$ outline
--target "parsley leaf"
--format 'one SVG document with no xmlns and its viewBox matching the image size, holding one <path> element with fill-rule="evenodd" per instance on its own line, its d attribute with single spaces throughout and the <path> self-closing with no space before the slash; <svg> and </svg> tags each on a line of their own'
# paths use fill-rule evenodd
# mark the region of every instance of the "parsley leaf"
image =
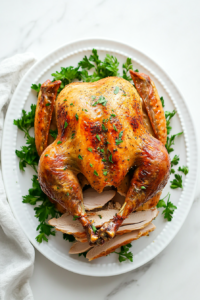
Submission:
<svg viewBox="0 0 200 300">
<path fill-rule="evenodd" d="M 38 94 L 39 93 L 41 86 L 40 82 L 38 85 L 34 84 L 32 84 L 31 89 L 35 90 Z"/>
<path fill-rule="evenodd" d="M 175 155 L 173 159 L 171 161 L 171 167 L 173 167 L 173 166 L 178 164 L 179 162 L 179 156 L 177 155 Z"/>
<path fill-rule="evenodd" d="M 176 114 L 176 112 L 174 109 L 172 112 L 166 111 L 165 112 L 166 126 L 167 130 L 167 134 L 170 134 L 170 132 L 172 128 L 170 125 L 170 121 L 172 117 Z"/>
<path fill-rule="evenodd" d="M 35 239 L 40 243 L 43 241 L 49 242 L 47 236 L 54 235 L 55 235 L 54 227 L 53 227 L 46 223 L 47 218 L 52 218 L 60 216 L 60 213 L 56 211 L 54 204 L 51 203 L 48 198 L 42 191 L 36 175 L 33 175 L 32 182 L 32 188 L 29 189 L 28 194 L 29 195 L 23 196 L 23 203 L 28 203 L 32 205 L 36 205 L 38 201 L 42 203 L 38 206 L 34 208 L 35 212 L 35 217 L 39 219 L 40 224 L 38 225 L 37 230 L 39 231 L 39 235 Z"/>
<path fill-rule="evenodd" d="M 178 174 L 173 175 L 175 176 L 175 180 L 174 178 L 173 181 L 169 181 L 171 182 L 170 188 L 174 189 L 179 188 L 183 188 L 182 181 L 182 176 Z"/>
<path fill-rule="evenodd" d="M 112 158 L 112 153 L 109 157 L 109 162 L 113 163 Z"/>
<path fill-rule="evenodd" d="M 95 169 L 94 171 L 94 175 L 99 176 L 99 175 Z"/>
<path fill-rule="evenodd" d="M 163 215 L 164 213 L 164 218 L 168 220 L 169 221 L 171 221 L 173 217 L 172 215 L 173 215 L 175 209 L 177 209 L 177 208 L 173 203 L 169 201 L 171 195 L 168 193 L 163 199 L 159 200 L 158 205 L 157 203 L 157 208 L 163 207 L 164 208 L 165 208 L 162 213 Z M 167 204 L 166 204 L 164 200 L 167 196 L 168 197 Z"/>
<path fill-rule="evenodd" d="M 54 80 L 61 80 L 62 82 L 60 87 L 58 91 L 59 93 L 65 86 L 66 85 L 70 83 L 75 79 L 81 80 L 81 74 L 79 70 L 78 72 L 79 67 L 75 68 L 71 66 L 68 67 L 64 68 L 65 67 L 61 67 L 61 71 L 60 72 L 56 71 L 56 73 L 52 73 L 51 75 L 53 76 Z"/>
<path fill-rule="evenodd" d="M 49 132 L 51 136 L 55 139 L 56 139 L 58 134 L 58 130 L 57 129 L 55 130 L 51 130 L 51 128 Z"/>
<path fill-rule="evenodd" d="M 99 135 L 97 133 L 96 137 L 100 142 L 101 140 L 101 139 Z"/>
<path fill-rule="evenodd" d="M 114 90 L 114 93 L 115 95 L 118 94 L 119 90 L 119 87 L 117 85 Z"/>
<path fill-rule="evenodd" d="M 75 237 L 72 235 L 70 235 L 65 233 L 64 232 L 63 237 L 64 240 L 68 240 L 70 242 L 74 242 L 75 241 Z"/>
<path fill-rule="evenodd" d="M 83 160 L 83 157 L 80 155 L 78 155 L 78 158 L 82 160 Z"/>
<path fill-rule="evenodd" d="M 129 261 L 133 262 L 133 254 L 132 252 L 128 252 L 132 246 L 130 243 L 124 246 L 121 246 L 121 251 L 119 252 L 114 251 L 114 253 L 118 254 L 119 256 L 119 262 L 124 262 L 122 261 L 131 260 Z"/>
<path fill-rule="evenodd" d="M 26 143 L 27 146 L 23 146 L 22 145 L 21 150 L 16 150 L 15 152 L 19 159 L 19 166 L 20 170 L 24 171 L 24 168 L 28 165 L 30 165 L 37 173 L 36 166 L 38 165 L 39 159 L 35 144 L 35 138 L 31 137 L 29 133 L 30 128 L 34 126 L 34 121 L 35 115 L 36 105 L 31 105 L 31 111 L 27 114 L 25 110 L 22 110 L 22 116 L 20 119 L 14 120 L 14 125 L 16 125 L 19 129 L 25 133 Z"/>
<path fill-rule="evenodd" d="M 184 173 L 186 176 L 189 172 L 189 170 L 187 166 L 183 166 L 182 168 L 180 167 L 179 166 L 178 171 L 180 171 Z"/>
<path fill-rule="evenodd" d="M 77 113 L 76 114 L 75 116 L 77 121 L 78 121 L 79 117 Z"/>
<path fill-rule="evenodd" d="M 104 107 L 107 103 L 107 101 L 104 96 L 101 95 L 98 100 L 94 103 L 93 102 L 92 106 L 96 106 L 98 104 L 102 104 Z"/>
<path fill-rule="evenodd" d="M 123 131 L 122 130 L 119 134 L 119 138 L 115 140 L 116 145 L 118 145 L 124 141 L 121 139 L 123 135 Z"/>
<path fill-rule="evenodd" d="M 162 97 L 160 97 L 160 101 L 161 101 L 163 109 L 165 107 L 164 100 L 164 98 Z"/>
<path fill-rule="evenodd" d="M 183 132 L 179 132 L 181 133 L 178 133 L 174 135 L 170 136 L 172 137 L 167 137 L 167 142 L 165 146 L 169 154 L 170 153 L 174 151 L 174 149 L 170 146 L 174 145 L 174 141 L 176 136 L 179 136 L 183 134 Z"/>
<path fill-rule="evenodd" d="M 124 79 L 130 81 L 128 82 L 132 81 L 131 75 L 130 77 L 129 75 L 129 71 L 132 70 L 133 70 L 133 68 L 131 58 L 127 58 L 126 62 L 123 64 L 123 76 L 122 76 Z"/>
<path fill-rule="evenodd" d="M 88 146 L 88 151 L 92 152 L 93 149 L 89 147 Z"/>
<path fill-rule="evenodd" d="M 89 60 L 87 57 L 88 56 L 85 56 L 82 61 L 81 60 L 78 64 L 79 67 L 83 67 L 81 68 L 84 69 L 91 70 L 89 69 L 94 68 L 94 66 Z"/>
<path fill-rule="evenodd" d="M 65 120 L 64 126 L 64 130 L 68 125 L 68 124 Z"/>
<path fill-rule="evenodd" d="M 92 223 L 92 228 L 94 233 L 96 233 L 97 229 Z"/>
</svg>

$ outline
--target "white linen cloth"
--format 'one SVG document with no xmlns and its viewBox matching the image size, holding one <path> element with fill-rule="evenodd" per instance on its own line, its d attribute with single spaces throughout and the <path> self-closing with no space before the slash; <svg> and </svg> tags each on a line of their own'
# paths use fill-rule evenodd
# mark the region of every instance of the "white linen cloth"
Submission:
<svg viewBox="0 0 200 300">
<path fill-rule="evenodd" d="M 7 201 L 1 171 L 0 172 L 0 300 L 33 300 L 33 296 L 29 284 L 29 279 L 32 274 L 33 270 L 34 257 L 35 255 L 33 247 L 19 226 L 15 218 Z M 18 54 L 10 58 L 6 59 L 0 63 L 0 150 L 1 148 L 3 127 L 4 119 L 9 103 L 16 88 L 19 82 L 25 73 L 35 61 L 34 55 L 30 53 L 23 54 Z"/>
</svg>

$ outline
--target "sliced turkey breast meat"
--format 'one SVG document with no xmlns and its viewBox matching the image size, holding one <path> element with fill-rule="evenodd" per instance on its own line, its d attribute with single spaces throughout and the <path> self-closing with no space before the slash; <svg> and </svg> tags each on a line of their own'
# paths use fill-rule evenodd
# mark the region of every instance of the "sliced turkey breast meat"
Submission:
<svg viewBox="0 0 200 300">
<path fill-rule="evenodd" d="M 92 246 L 90 246 L 88 242 L 83 243 L 79 242 L 75 242 L 72 246 L 69 251 L 69 254 L 77 254 L 82 253 L 92 248 Z"/>
<path fill-rule="evenodd" d="M 93 209 L 102 207 L 115 196 L 116 192 L 117 191 L 112 190 L 108 190 L 104 191 L 101 193 L 100 194 L 92 188 L 89 188 L 83 192 L 83 198 L 84 206 L 86 210 L 93 210 Z"/>
<path fill-rule="evenodd" d="M 63 214 L 59 219 L 54 218 L 48 221 L 49 225 L 55 226 L 55 229 L 64 233 L 71 234 L 72 234 L 77 238 L 83 239 L 86 238 L 86 234 L 83 227 L 82 226 L 79 222 L 78 220 L 73 220 L 73 217 L 69 215 Z M 121 227 L 120 226 L 120 231 L 127 230 L 124 228 L 125 229 L 122 228 L 126 225 L 133 224 L 137 224 L 136 229 L 142 228 L 145 226 L 155 218 L 158 214 L 158 210 L 157 209 L 153 209 L 151 210 L 141 211 L 130 214 L 128 218 L 124 220 L 124 221 Z M 119 211 L 115 210 L 103 210 L 98 212 L 88 213 L 88 215 L 89 219 L 93 221 L 94 226 L 97 228 L 101 227 L 103 223 L 108 221 Z"/>
<path fill-rule="evenodd" d="M 123 235 L 117 236 L 104 244 L 100 246 L 97 246 L 93 248 L 87 253 L 86 258 L 90 261 L 100 257 L 105 256 L 113 252 L 118 248 L 127 244 L 141 237 L 146 235 L 150 232 L 154 230 L 156 228 L 154 224 L 150 223 L 148 226 L 140 230 L 134 231 L 130 233 L 127 233 Z"/>
</svg>

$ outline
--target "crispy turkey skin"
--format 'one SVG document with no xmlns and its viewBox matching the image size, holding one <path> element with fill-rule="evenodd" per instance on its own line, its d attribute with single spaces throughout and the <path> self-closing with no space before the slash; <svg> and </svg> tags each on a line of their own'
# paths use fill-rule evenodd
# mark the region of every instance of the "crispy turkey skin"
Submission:
<svg viewBox="0 0 200 300">
<path fill-rule="evenodd" d="M 128 215 L 163 189 L 168 180 L 170 168 L 170 158 L 163 144 L 166 137 L 166 124 L 157 91 L 155 87 L 148 76 L 131 72 L 132 77 L 138 92 L 131 83 L 121 78 L 115 77 L 108 77 L 93 83 L 74 82 L 68 85 L 60 92 L 55 103 L 55 109 L 58 131 L 57 139 L 42 152 L 39 163 L 38 176 L 41 187 L 44 192 L 66 209 L 81 222 L 87 233 L 90 243 L 102 244 L 106 240 L 114 237 L 117 230 Z M 83 204 L 82 190 L 77 177 L 79 173 L 83 174 L 94 189 L 101 193 L 106 186 L 113 186 L 117 188 L 122 182 L 128 172 L 133 167 L 134 171 L 124 205 L 116 216 L 108 222 L 104 223 L 98 232 L 87 217 Z M 44 111 L 46 101 L 50 102 L 52 108 L 55 102 L 51 100 L 52 94 L 56 95 L 59 82 L 55 83 L 55 93 L 52 89 L 52 82 L 49 99 L 46 94 L 48 84 L 42 85 L 37 107 L 35 122 L 35 127 L 38 128 L 38 122 L 43 128 L 48 127 L 51 121 L 51 113 L 43 118 L 41 111 L 41 102 Z M 143 121 L 142 104 L 140 97 L 142 98 L 151 121 L 157 140 L 148 132 Z M 44 130 L 36 135 L 36 145 L 38 138 L 44 146 L 47 136 Z M 154 105 L 158 105 L 157 114 Z"/>
</svg>

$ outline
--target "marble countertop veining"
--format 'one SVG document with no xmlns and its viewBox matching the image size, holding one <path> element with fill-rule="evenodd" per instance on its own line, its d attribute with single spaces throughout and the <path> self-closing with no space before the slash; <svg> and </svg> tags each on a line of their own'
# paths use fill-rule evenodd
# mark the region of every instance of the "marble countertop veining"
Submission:
<svg viewBox="0 0 200 300">
<path fill-rule="evenodd" d="M 156 61 L 170 76 L 175 82 L 185 98 L 195 124 L 196 129 L 200 128 L 199 112 L 200 108 L 199 94 L 200 40 L 199 30 L 200 26 L 200 2 L 185 0 L 168 1 L 150 0 L 137 1 L 131 0 L 88 0 L 84 1 L 78 0 L 74 1 L 64 0 L 37 0 L 33 1 L 19 0 L 1 1 L 0 20 L 0 35 L 1 41 L 0 60 L 18 53 L 22 53 L 28 51 L 33 52 L 38 59 L 64 43 L 77 39 L 89 37 L 102 37 L 119 40 L 129 44 L 144 52 Z M 69 272 L 55 265 L 44 257 L 36 250 L 36 257 L 34 273 L 31 279 L 31 284 L 35 300 L 46 299 L 88 299 L 125 299 L 184 300 L 189 299 L 193 300 L 200 299 L 199 273 L 200 267 L 200 223 L 199 219 L 200 205 L 200 184 L 197 184 L 195 200 L 190 212 L 183 226 L 177 235 L 167 248 L 152 261 L 140 268 L 126 274 L 107 278 L 86 277 Z"/>
</svg>

